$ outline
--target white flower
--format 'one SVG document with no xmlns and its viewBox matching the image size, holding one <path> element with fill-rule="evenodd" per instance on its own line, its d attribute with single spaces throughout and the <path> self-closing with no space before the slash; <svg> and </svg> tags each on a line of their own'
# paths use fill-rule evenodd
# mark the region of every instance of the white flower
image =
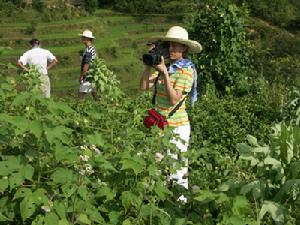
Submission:
<svg viewBox="0 0 300 225">
<path fill-rule="evenodd" d="M 84 169 L 80 169 L 82 170 L 79 170 L 79 174 L 83 176 L 87 173 L 86 172 Z"/>
<path fill-rule="evenodd" d="M 86 162 L 89 160 L 89 156 L 87 155 L 80 155 L 80 160 Z"/>
<path fill-rule="evenodd" d="M 155 160 L 158 162 L 162 161 L 162 160 L 164 157 L 164 155 L 160 154 L 162 153 L 156 152 L 155 155 Z"/>
<path fill-rule="evenodd" d="M 78 170 L 80 171 L 78 171 L 80 175 L 84 176 L 86 175 L 90 175 L 94 173 L 95 172 L 90 164 L 85 164 Z"/>
<path fill-rule="evenodd" d="M 45 206 L 45 205 L 41 207 L 42 210 L 46 212 L 46 213 L 51 211 L 51 210 L 49 206 Z"/>
<path fill-rule="evenodd" d="M 94 173 L 94 171 L 91 165 L 90 164 L 86 164 L 84 165 L 85 169 L 85 173 L 88 175 L 90 175 Z"/>
<path fill-rule="evenodd" d="M 96 154 L 101 154 L 101 151 L 94 145 L 92 145 L 91 148 Z"/>
</svg>

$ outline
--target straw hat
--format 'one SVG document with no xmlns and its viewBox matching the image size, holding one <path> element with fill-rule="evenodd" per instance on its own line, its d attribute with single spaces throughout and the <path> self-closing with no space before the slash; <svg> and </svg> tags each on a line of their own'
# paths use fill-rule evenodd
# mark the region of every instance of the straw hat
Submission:
<svg viewBox="0 0 300 225">
<path fill-rule="evenodd" d="M 200 43 L 196 41 L 190 40 L 189 40 L 188 36 L 188 32 L 183 28 L 179 26 L 174 26 L 170 28 L 167 33 L 166 36 L 156 36 L 151 38 L 150 40 L 155 41 L 153 40 L 161 41 L 165 41 L 176 42 L 188 46 L 190 54 L 191 53 L 199 53 L 202 51 L 202 47 Z"/>
<path fill-rule="evenodd" d="M 80 36 L 89 38 L 94 39 L 95 38 L 92 33 L 93 32 L 87 29 L 85 30 L 84 30 L 82 34 L 79 34 Z"/>
</svg>

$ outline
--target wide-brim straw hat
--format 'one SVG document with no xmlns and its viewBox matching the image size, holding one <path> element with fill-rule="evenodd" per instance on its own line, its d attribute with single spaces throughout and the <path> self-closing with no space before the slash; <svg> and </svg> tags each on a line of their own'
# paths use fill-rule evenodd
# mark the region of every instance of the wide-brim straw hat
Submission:
<svg viewBox="0 0 300 225">
<path fill-rule="evenodd" d="M 190 53 L 199 53 L 202 51 L 202 47 L 200 43 L 196 41 L 192 40 L 189 40 L 188 33 L 185 29 L 179 26 L 174 26 L 170 28 L 165 36 L 155 36 L 149 39 L 152 41 L 167 41 L 174 42 L 186 45 L 188 48 Z"/>
<path fill-rule="evenodd" d="M 95 38 L 92 33 L 92 31 L 88 30 L 84 30 L 82 34 L 77 34 L 80 36 L 93 39 Z"/>
</svg>

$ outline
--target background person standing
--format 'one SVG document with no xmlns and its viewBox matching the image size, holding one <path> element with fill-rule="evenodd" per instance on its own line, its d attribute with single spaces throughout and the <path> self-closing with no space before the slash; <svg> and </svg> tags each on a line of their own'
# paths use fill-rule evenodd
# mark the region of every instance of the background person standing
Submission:
<svg viewBox="0 0 300 225">
<path fill-rule="evenodd" d="M 92 93 L 93 99 L 96 100 L 97 98 L 97 94 L 96 89 L 92 87 L 91 83 L 86 79 L 86 75 L 90 67 L 90 62 L 96 58 L 96 51 L 92 44 L 93 39 L 95 38 L 90 30 L 84 30 L 82 34 L 78 34 L 81 36 L 81 41 L 85 46 L 86 47 L 81 58 L 81 70 L 79 80 L 80 85 L 79 92 L 79 96 L 78 94 L 79 99 L 83 99 L 86 93 Z"/>
<path fill-rule="evenodd" d="M 38 69 L 41 74 L 42 86 L 42 90 L 45 97 L 50 98 L 50 94 L 51 90 L 50 80 L 48 74 L 48 70 L 52 68 L 58 61 L 54 55 L 48 50 L 44 49 L 40 47 L 41 45 L 39 40 L 34 38 L 29 42 L 32 47 L 32 49 L 25 52 L 19 59 L 17 63 L 17 65 L 25 71 L 27 71 L 30 69 L 26 66 L 29 65 L 35 65 Z"/>
</svg>

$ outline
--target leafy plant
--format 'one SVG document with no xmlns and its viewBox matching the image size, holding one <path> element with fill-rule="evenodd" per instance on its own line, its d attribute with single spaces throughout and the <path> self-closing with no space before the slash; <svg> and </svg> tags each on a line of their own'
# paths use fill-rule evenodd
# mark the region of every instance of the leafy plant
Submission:
<svg viewBox="0 0 300 225">
<path fill-rule="evenodd" d="M 122 95 L 122 93 L 118 86 L 120 82 L 119 81 L 113 71 L 109 70 L 107 66 L 105 64 L 103 59 L 97 58 L 92 61 L 90 68 L 86 77 L 92 84 L 98 90 L 102 93 L 107 97 L 113 98 L 117 98 L 118 96 Z"/>
<path fill-rule="evenodd" d="M 193 59 L 198 66 L 201 73 L 201 78 L 204 78 L 206 83 L 212 79 L 219 94 L 223 95 L 226 93 L 235 93 L 235 89 L 240 88 L 246 84 L 251 66 L 251 62 L 250 58 L 251 52 L 251 48 L 246 38 L 245 28 L 244 28 L 247 11 L 234 5 L 226 4 L 199 4 L 199 6 L 195 7 L 194 12 L 187 17 L 186 21 L 191 39 L 197 40 L 202 44 L 204 49 L 202 54 L 198 56 L 194 56 Z"/>
</svg>

